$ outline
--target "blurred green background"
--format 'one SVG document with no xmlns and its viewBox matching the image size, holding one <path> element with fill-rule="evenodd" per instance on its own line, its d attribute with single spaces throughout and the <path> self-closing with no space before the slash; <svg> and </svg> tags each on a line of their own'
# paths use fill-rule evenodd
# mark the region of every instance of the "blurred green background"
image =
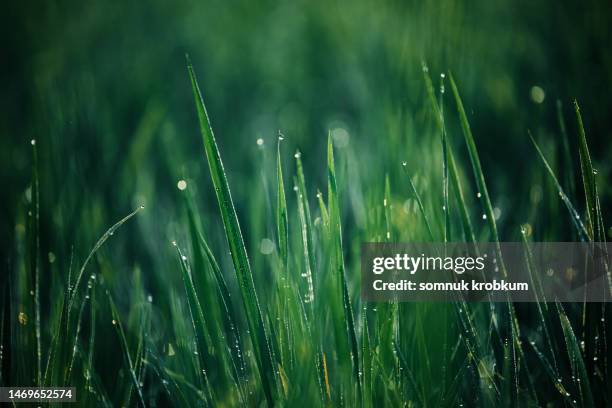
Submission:
<svg viewBox="0 0 612 408">
<path fill-rule="evenodd" d="M 3 5 L 0 114 L 2 207 L 2 242 L 10 242 L 19 205 L 30 179 L 30 139 L 36 138 L 41 148 L 42 230 L 50 232 L 60 216 L 76 227 L 62 238 L 71 242 L 77 239 L 79 222 L 109 222 L 142 197 L 154 212 L 169 210 L 178 174 L 195 177 L 202 168 L 201 149 L 183 54 L 189 53 L 200 76 L 208 108 L 238 203 L 247 202 L 252 173 L 259 167 L 253 159 L 257 137 L 272 141 L 279 128 L 303 152 L 307 167 L 318 168 L 328 128 L 346 128 L 363 164 L 384 159 L 390 167 L 400 160 L 416 161 L 426 131 L 421 124 L 430 124 L 420 71 L 422 58 L 429 63 L 432 75 L 450 70 L 457 78 L 495 197 L 505 197 L 507 208 L 527 194 L 534 155 L 525 134 L 528 128 L 550 140 L 558 139 L 555 100 L 563 101 L 571 137 L 575 134 L 570 103 L 575 97 L 581 104 L 591 145 L 602 181 L 609 178 L 612 66 L 610 2 L 601 1 L 406 2 L 351 2 L 151 1 L 146 3 L 53 1 L 37 4 L 18 2 Z M 535 85 L 545 92 L 543 103 L 535 103 L 530 95 Z M 605 184 L 601 192 L 608 202 L 609 190 Z M 208 177 L 199 177 L 198 184 L 208 184 Z M 90 209 L 87 217 L 77 214 L 83 209 Z M 312 172 L 323 181 L 324 171 Z"/>
<path fill-rule="evenodd" d="M 97 238 L 114 222 L 142 203 L 147 208 L 115 237 L 97 262 L 118 299 L 119 309 L 127 311 L 134 287 L 163 298 L 169 287 L 180 289 L 180 276 L 170 240 L 186 240 L 183 203 L 176 183 L 183 178 L 195 197 L 216 254 L 228 254 L 204 155 L 184 55 L 190 54 L 202 88 L 256 275 L 268 273 L 264 239 L 274 241 L 275 151 L 278 132 L 282 132 L 287 195 L 293 209 L 293 153 L 301 150 L 314 212 L 316 189 L 326 189 L 325 149 L 329 130 L 337 148 L 349 270 L 355 280 L 358 242 L 381 239 L 380 218 L 385 176 L 389 174 L 395 207 L 394 239 L 423 239 L 422 225 L 408 216 L 416 213 L 400 164 L 405 160 L 436 226 L 441 224 L 442 169 L 440 140 L 425 92 L 421 62 L 426 61 L 437 88 L 442 74 L 452 72 L 460 90 L 477 144 L 503 241 L 520 241 L 519 224 L 530 223 L 534 240 L 574 240 L 577 235 L 528 138 L 526 130 L 531 129 L 577 209 L 585 210 L 578 163 L 576 123 L 572 103 L 575 98 L 580 104 L 595 167 L 604 215 L 610 212 L 612 147 L 610 141 L 612 94 L 612 3 L 604 0 L 570 1 L 378 1 L 331 2 L 327 1 L 151 1 L 147 2 L 89 1 L 12 2 L 1 5 L 0 138 L 0 257 L 5 271 L 19 269 L 25 250 L 23 244 L 32 192 L 32 139 L 36 140 L 39 158 L 42 285 L 60 290 L 72 253 L 78 266 Z M 448 82 L 444 100 L 449 136 L 468 185 L 473 185 L 467 156 Z M 168 299 L 155 306 L 155 336 L 166 337 L 171 313 Z M 473 187 L 467 189 L 479 239 L 490 240 Z M 48 316 L 52 298 L 43 295 L 43 318 Z M 228 255 L 219 256 L 225 270 L 232 270 Z M 101 377 L 108 378 L 113 368 L 100 367 Z M 564 140 L 559 112 L 569 135 Z M 256 285 L 267 297 L 263 280 Z M 119 348 L 109 339 L 106 350 Z"/>
</svg>

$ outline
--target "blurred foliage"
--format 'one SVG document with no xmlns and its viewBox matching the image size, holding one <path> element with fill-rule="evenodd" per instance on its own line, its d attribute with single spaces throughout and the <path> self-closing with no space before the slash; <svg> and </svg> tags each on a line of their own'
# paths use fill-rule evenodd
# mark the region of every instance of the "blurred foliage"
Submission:
<svg viewBox="0 0 612 408">
<path fill-rule="evenodd" d="M 164 339 L 169 331 L 184 333 L 184 323 L 169 318 L 186 312 L 176 301 L 176 290 L 182 295 L 181 278 L 170 240 L 187 241 L 186 219 L 177 182 L 185 178 L 189 193 L 194 195 L 215 254 L 228 254 L 205 161 L 185 61 L 188 52 L 196 68 L 224 163 L 254 270 L 261 274 L 256 288 L 266 297 L 265 277 L 271 273 L 263 247 L 265 238 L 274 241 L 275 149 L 278 131 L 285 135 L 284 158 L 289 207 L 294 208 L 292 154 L 301 150 L 313 211 L 316 188 L 325 191 L 327 181 L 324 162 L 328 129 L 336 142 L 339 182 L 349 275 L 355 276 L 358 242 L 380 239 L 385 176 L 389 174 L 393 201 L 394 239 L 423 238 L 422 226 L 408 229 L 416 210 L 399 163 L 405 160 L 436 227 L 441 223 L 442 172 L 440 143 L 423 84 L 420 61 L 426 60 L 437 88 L 440 72 L 454 73 L 477 143 L 503 240 L 519 241 L 519 224 L 529 223 L 534 239 L 569 240 L 576 238 L 563 207 L 526 134 L 531 128 L 577 208 L 584 210 L 577 154 L 577 131 L 571 101 L 579 100 L 596 169 L 603 214 L 610 213 L 610 141 L 612 94 L 611 3 L 600 0 L 574 1 L 417 2 L 241 1 L 151 1 L 146 3 L 51 1 L 41 3 L 17 2 L 2 5 L 0 33 L 3 40 L 0 70 L 0 167 L 1 197 L 0 254 L 5 270 L 23 270 L 28 207 L 32 200 L 32 161 L 30 140 L 37 140 L 40 183 L 40 242 L 42 285 L 59 294 L 70 264 L 80 265 L 97 238 L 115 221 L 143 203 L 146 209 L 113 239 L 112 249 L 104 248 L 95 263 L 115 295 L 119 311 L 131 311 L 128 319 L 137 320 L 133 306 L 152 293 L 156 302 L 152 335 Z M 447 126 L 464 178 L 470 180 L 468 160 L 453 102 L 446 96 Z M 473 209 L 479 239 L 490 240 L 473 187 L 468 189 L 468 206 Z M 43 319 L 56 318 L 52 296 L 42 296 Z M 98 346 L 109 353 L 121 349 L 115 337 Z M 558 118 L 558 100 L 567 132 L 567 150 Z M 231 270 L 229 256 L 218 256 L 224 270 Z M 102 378 L 113 378 L 112 367 L 100 368 Z"/>
</svg>

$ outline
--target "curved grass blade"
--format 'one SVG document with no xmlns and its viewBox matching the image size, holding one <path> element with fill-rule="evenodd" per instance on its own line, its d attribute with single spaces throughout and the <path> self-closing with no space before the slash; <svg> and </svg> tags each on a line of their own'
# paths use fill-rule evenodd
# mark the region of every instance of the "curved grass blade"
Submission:
<svg viewBox="0 0 612 408">
<path fill-rule="evenodd" d="M 33 200 L 32 205 L 33 209 L 32 232 L 30 251 L 30 269 L 34 279 L 34 303 L 35 325 L 34 325 L 36 345 L 36 383 L 39 387 L 42 386 L 42 361 L 41 338 L 41 321 L 40 298 L 40 272 L 39 263 L 40 241 L 40 198 L 39 187 L 38 164 L 38 155 L 36 141 L 32 139 L 31 143 L 32 147 L 33 162 L 32 171 L 33 169 L 32 191 L 31 195 Z"/>
<path fill-rule="evenodd" d="M 269 405 L 274 405 L 274 396 L 278 394 L 278 390 L 276 374 L 276 364 L 274 364 L 267 333 L 264 323 L 244 242 L 220 155 L 193 68 L 190 62 L 188 62 L 188 69 L 206 155 L 230 251 L 240 289 L 260 376 L 265 396 Z"/>
<path fill-rule="evenodd" d="M 70 286 L 70 280 L 69 285 L 70 298 L 67 307 L 67 321 L 69 325 L 71 323 L 70 316 L 76 297 L 79 291 L 79 287 L 86 268 L 93 256 L 100 248 L 114 233 L 118 228 L 139 212 L 144 209 L 143 204 L 137 208 L 112 226 L 100 237 L 86 258 L 79 271 L 74 286 Z"/>
</svg>

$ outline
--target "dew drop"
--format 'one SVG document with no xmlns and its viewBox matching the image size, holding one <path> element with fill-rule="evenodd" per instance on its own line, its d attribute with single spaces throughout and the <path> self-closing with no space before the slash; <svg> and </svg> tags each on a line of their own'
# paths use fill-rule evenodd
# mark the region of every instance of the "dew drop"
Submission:
<svg viewBox="0 0 612 408">
<path fill-rule="evenodd" d="M 265 141 L 261 138 L 259 138 L 256 140 L 256 144 L 259 146 L 263 146 L 264 142 Z"/>
<path fill-rule="evenodd" d="M 181 179 L 177 183 L 177 188 L 182 191 L 186 189 L 187 188 L 187 184 L 186 181 Z"/>
</svg>

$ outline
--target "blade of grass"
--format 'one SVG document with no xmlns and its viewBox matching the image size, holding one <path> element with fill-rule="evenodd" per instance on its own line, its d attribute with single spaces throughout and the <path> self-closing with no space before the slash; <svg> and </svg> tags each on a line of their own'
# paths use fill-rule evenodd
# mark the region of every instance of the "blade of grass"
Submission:
<svg viewBox="0 0 612 408">
<path fill-rule="evenodd" d="M 570 322 L 562 306 L 559 302 L 556 302 L 558 312 L 570 362 L 571 367 L 575 377 L 577 380 L 577 385 L 581 400 L 581 405 L 589 407 L 593 407 L 595 406 L 592 395 L 589 378 L 578 341 L 571 326 Z"/>
<path fill-rule="evenodd" d="M 569 141 L 567 130 L 563 113 L 562 101 L 558 100 L 556 102 L 557 119 L 561 136 L 563 151 L 563 167 L 565 171 L 565 188 L 571 198 L 575 198 L 575 185 L 573 176 L 574 174 L 574 166 L 571 157 Z"/>
<path fill-rule="evenodd" d="M 190 268 L 187 262 L 187 258 L 182 253 L 175 241 L 171 244 L 176 248 L 182 273 L 182 278 L 187 296 L 187 301 L 190 312 L 192 327 L 194 331 L 196 342 L 198 360 L 201 372 L 198 373 L 202 384 L 206 389 L 209 402 L 215 406 L 215 396 L 209 380 L 209 374 L 211 371 L 210 363 L 212 362 L 212 356 L 209 352 L 209 348 L 203 311 L 199 301 L 191 274 Z"/>
<path fill-rule="evenodd" d="M 311 300 L 314 305 L 314 298 L 315 290 L 313 273 L 315 269 L 316 263 L 314 243 L 314 235 L 310 209 L 304 174 L 300 152 L 298 151 L 295 155 L 297 171 L 297 178 L 298 210 L 302 233 L 302 237 L 306 266 L 307 279 L 309 280 L 309 288 Z"/>
<path fill-rule="evenodd" d="M 234 376 L 236 379 L 240 398 L 244 401 L 245 390 L 243 388 L 242 383 L 245 379 L 245 368 L 244 354 L 242 350 L 242 342 L 238 326 L 238 318 L 232 306 L 231 294 L 217 261 L 205 238 L 200 229 L 193 203 L 191 199 L 185 196 L 191 240 L 194 247 L 194 252 L 195 256 L 205 258 L 212 272 L 214 284 L 221 302 L 223 324 L 226 331 L 230 334 L 230 338 L 227 342 Z"/>
<path fill-rule="evenodd" d="M 485 215 L 492 233 L 496 246 L 497 257 L 499 258 L 503 276 L 507 276 L 506 268 L 501 255 L 501 249 L 499 243 L 499 237 L 495 218 L 487 186 L 485 181 L 483 172 L 475 142 L 460 95 L 452 74 L 449 77 L 451 86 L 460 118 L 460 122 L 462 130 L 467 147 L 472 168 L 479 194 L 483 197 Z"/>
<path fill-rule="evenodd" d="M 579 215 L 567 196 L 559 182 L 545 157 L 530 131 L 528 131 L 528 135 L 538 154 L 550 176 L 558 192 L 560 197 L 564 203 L 570 214 L 570 217 L 578 233 L 582 240 L 588 240 L 589 234 L 581 220 Z"/>
<path fill-rule="evenodd" d="M 358 348 L 351 302 L 346 279 L 342 241 L 342 232 L 340 215 L 333 150 L 331 132 L 328 137 L 328 202 L 330 225 L 330 231 L 333 237 L 333 258 L 334 268 L 337 273 L 342 293 L 342 300 L 350 353 L 350 357 L 353 369 L 353 373 L 357 386 L 357 395 L 361 398 L 361 379 L 359 367 L 359 357 Z"/>
<path fill-rule="evenodd" d="M 139 402 L 142 407 L 146 406 L 143 395 L 141 386 L 136 374 L 130 353 L 129 347 L 121 321 L 117 310 L 111 295 L 107 289 L 107 295 L 111 311 L 112 320 L 112 324 L 115 329 L 119 339 L 123 353 L 124 360 L 128 370 L 131 379 L 139 397 Z"/>
<path fill-rule="evenodd" d="M 462 185 L 460 180 L 451 145 L 447 142 L 447 133 L 442 110 L 440 108 L 435 96 L 432 82 L 428 72 L 429 70 L 423 61 L 422 67 L 427 93 L 439 130 L 443 136 L 443 149 L 447 152 L 442 156 L 447 163 L 446 166 L 447 170 L 446 175 L 447 181 L 444 183 L 446 187 L 446 205 L 448 205 L 448 179 L 450 178 L 458 205 L 465 237 L 467 241 L 475 243 L 476 241 L 467 206 L 464 197 Z M 450 210 L 447 206 L 446 217 L 450 217 Z M 474 247 L 477 253 L 478 253 L 476 244 Z"/>
<path fill-rule="evenodd" d="M 415 186 L 408 172 L 407 167 L 407 162 L 404 161 L 402 164 L 404 171 L 407 176 L 409 183 L 410 189 L 416 200 L 420 211 L 425 223 L 429 236 L 432 241 L 435 241 L 434 235 L 431 226 L 424 208 L 423 203 L 419 194 L 417 191 Z"/>
<path fill-rule="evenodd" d="M 113 225 L 101 236 L 89 253 L 79 271 L 74 286 L 70 286 L 70 279 L 69 282 L 69 286 L 70 298 L 67 307 L 67 322 L 70 326 L 71 322 L 70 317 L 73 306 L 79 291 L 80 284 L 87 266 L 95 254 L 102 246 L 114 233 L 118 228 L 139 212 L 144 209 L 143 204 Z"/>
<path fill-rule="evenodd" d="M 40 242 L 40 198 L 39 187 L 38 164 L 38 155 L 36 142 L 33 138 L 31 142 L 32 148 L 33 162 L 32 173 L 33 171 L 32 190 L 31 195 L 32 199 L 33 219 L 32 238 L 30 252 L 30 269 L 34 277 L 34 305 L 35 321 L 36 357 L 36 383 L 38 387 L 42 386 L 42 360 L 41 337 L 40 283 L 40 271 L 39 264 Z"/>
<path fill-rule="evenodd" d="M 279 254 L 284 274 L 286 270 L 288 262 L 288 221 L 287 206 L 284 185 L 281 157 L 280 147 L 283 137 L 279 135 L 277 146 L 277 197 L 276 216 L 277 234 L 279 249 Z"/>
<path fill-rule="evenodd" d="M 588 235 L 591 241 L 594 239 L 594 235 L 596 220 L 596 211 L 595 182 L 595 176 L 587 143 L 583 121 L 580 113 L 580 109 L 577 101 L 574 101 L 574 107 L 578 126 L 579 140 L 578 146 L 583 184 L 585 195 L 587 215 L 587 229 Z"/>
<path fill-rule="evenodd" d="M 231 255 L 240 289 L 251 338 L 255 352 L 258 369 L 265 395 L 269 405 L 274 405 L 274 395 L 278 394 L 276 371 L 265 326 L 262 316 L 247 253 L 225 173 L 220 155 L 197 81 L 193 67 L 188 61 L 188 68 L 204 146 L 209 168 L 222 218 Z"/>
</svg>

